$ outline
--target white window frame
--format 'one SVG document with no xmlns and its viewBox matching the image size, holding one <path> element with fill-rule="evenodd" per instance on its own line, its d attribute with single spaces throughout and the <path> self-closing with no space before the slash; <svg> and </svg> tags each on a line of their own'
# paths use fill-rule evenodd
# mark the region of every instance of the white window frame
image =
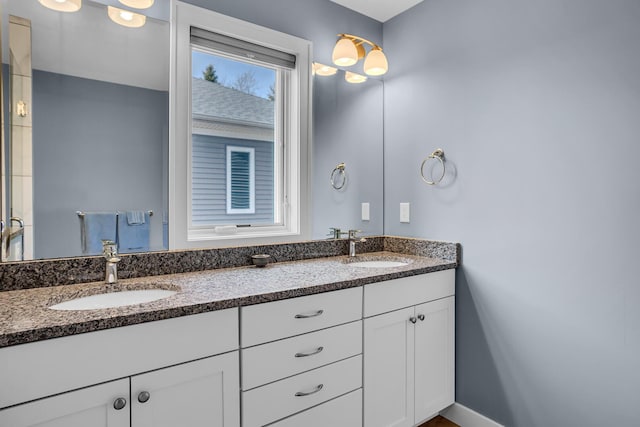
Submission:
<svg viewBox="0 0 640 427">
<path fill-rule="evenodd" d="M 244 147 L 227 145 L 226 150 L 226 208 L 227 214 L 255 214 L 255 149 L 251 147 Z M 235 208 L 232 207 L 232 163 L 231 158 L 233 152 L 238 152 L 249 153 L 249 207 L 241 209 Z"/>
<path fill-rule="evenodd" d="M 169 172 L 169 245 L 170 249 L 180 249 L 292 242 L 311 239 L 310 224 L 311 189 L 310 181 L 311 131 L 311 42 L 299 38 L 178 1 L 172 1 L 173 26 L 171 57 L 170 122 L 171 130 L 169 146 L 170 161 Z M 296 68 L 288 72 L 284 133 L 283 161 L 284 179 L 283 185 L 284 193 L 281 216 L 282 224 L 233 228 L 229 227 L 196 227 L 191 225 L 191 55 L 190 30 L 191 26 L 249 41 L 296 55 Z M 276 176 L 274 185 L 279 185 L 280 176 Z"/>
</svg>

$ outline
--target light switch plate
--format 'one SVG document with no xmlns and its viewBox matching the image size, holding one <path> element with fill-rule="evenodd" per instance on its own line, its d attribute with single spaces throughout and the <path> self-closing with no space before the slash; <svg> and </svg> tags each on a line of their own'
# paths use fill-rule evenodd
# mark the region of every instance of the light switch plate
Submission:
<svg viewBox="0 0 640 427">
<path fill-rule="evenodd" d="M 400 222 L 403 223 L 410 223 L 410 203 L 406 202 L 408 203 L 400 203 Z"/>
<path fill-rule="evenodd" d="M 361 204 L 361 217 L 362 221 L 369 221 L 370 219 L 370 204 L 367 202 L 365 202 Z"/>
</svg>

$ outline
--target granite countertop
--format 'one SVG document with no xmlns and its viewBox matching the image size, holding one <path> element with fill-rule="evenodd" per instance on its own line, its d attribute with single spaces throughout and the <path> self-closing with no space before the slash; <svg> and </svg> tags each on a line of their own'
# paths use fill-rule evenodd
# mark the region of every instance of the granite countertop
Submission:
<svg viewBox="0 0 640 427">
<path fill-rule="evenodd" d="M 360 286 L 371 283 L 458 267 L 456 261 L 390 252 L 375 252 L 359 255 L 355 259 L 344 256 L 340 256 L 299 261 L 274 263 L 262 268 L 251 266 L 147 277 L 123 280 L 114 285 L 97 282 L 0 292 L 0 347 L 4 347 L 71 335 L 210 311 L 254 304 Z M 73 311 L 50 310 L 48 306 L 79 297 L 125 290 L 149 289 L 156 288 L 179 291 L 174 295 L 154 302 L 108 309 Z M 354 261 L 382 259 L 407 262 L 406 266 L 379 268 L 363 268 L 349 265 Z"/>
</svg>

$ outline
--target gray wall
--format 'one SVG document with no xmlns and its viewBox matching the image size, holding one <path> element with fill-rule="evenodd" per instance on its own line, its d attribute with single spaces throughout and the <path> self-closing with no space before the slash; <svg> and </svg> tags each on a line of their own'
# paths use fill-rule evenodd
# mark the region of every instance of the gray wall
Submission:
<svg viewBox="0 0 640 427">
<path fill-rule="evenodd" d="M 163 188 L 166 177 L 163 163 L 166 159 L 162 152 L 167 151 L 168 93 L 33 70 L 33 115 L 38 124 L 33 129 L 34 187 L 34 245 L 36 259 L 81 255 L 80 234 L 80 222 L 75 211 L 102 211 L 153 210 L 155 215 L 151 218 L 151 250 L 162 249 Z"/>
<path fill-rule="evenodd" d="M 384 25 L 384 46 L 392 70 L 385 82 L 385 233 L 459 241 L 463 246 L 463 264 L 457 278 L 457 401 L 509 426 L 640 426 L 640 288 L 636 268 L 640 235 L 640 24 L 640 2 L 629 0 L 551 0 L 527 1 L 428 0 Z M 438 146 L 445 150 L 450 173 L 441 187 L 426 187 L 417 176 L 420 160 Z M 399 202 L 412 202 L 412 224 L 398 223 Z"/>
<path fill-rule="evenodd" d="M 378 81 L 370 81 L 363 85 L 347 85 L 342 75 L 328 78 L 314 77 L 314 84 L 312 194 L 312 238 L 324 238 L 330 227 L 363 229 L 367 234 L 383 234 L 382 151 L 382 84 Z M 309 40 L 313 42 L 313 60 L 327 64 L 331 64 L 331 54 L 339 33 L 349 32 L 381 43 L 382 37 L 382 24 L 327 0 L 273 0 L 266 2 L 258 2 L 254 0 L 187 0 L 186 2 Z M 341 161 L 346 162 L 350 176 L 349 186 L 342 193 L 331 190 L 329 183 L 329 173 Z M 371 206 L 371 221 L 365 222 L 360 220 L 361 202 L 369 202 Z M 337 114 L 338 110 L 345 114 Z"/>
</svg>

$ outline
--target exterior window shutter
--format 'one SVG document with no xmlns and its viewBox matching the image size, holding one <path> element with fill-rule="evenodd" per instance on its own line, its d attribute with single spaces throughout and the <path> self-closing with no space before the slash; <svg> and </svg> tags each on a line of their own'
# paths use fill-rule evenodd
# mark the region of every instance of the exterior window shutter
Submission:
<svg viewBox="0 0 640 427">
<path fill-rule="evenodd" d="M 231 210 L 242 209 L 251 209 L 251 193 L 250 189 L 251 185 L 250 178 L 250 152 L 230 151 L 230 157 L 231 170 L 230 175 L 231 179 L 229 184 L 231 195 Z"/>
</svg>

